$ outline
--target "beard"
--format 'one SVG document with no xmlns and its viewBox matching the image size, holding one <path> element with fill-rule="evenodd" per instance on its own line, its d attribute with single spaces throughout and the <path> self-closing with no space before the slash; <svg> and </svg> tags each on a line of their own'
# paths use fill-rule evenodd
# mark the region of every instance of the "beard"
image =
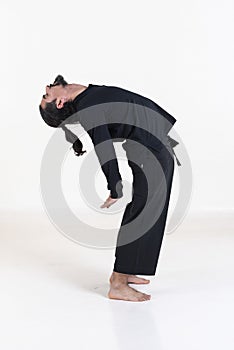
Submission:
<svg viewBox="0 0 234 350">
<path fill-rule="evenodd" d="M 60 85 L 60 83 L 63 87 L 64 86 L 69 84 L 64 80 L 63 76 L 59 75 L 55 78 L 53 85 Z"/>
</svg>

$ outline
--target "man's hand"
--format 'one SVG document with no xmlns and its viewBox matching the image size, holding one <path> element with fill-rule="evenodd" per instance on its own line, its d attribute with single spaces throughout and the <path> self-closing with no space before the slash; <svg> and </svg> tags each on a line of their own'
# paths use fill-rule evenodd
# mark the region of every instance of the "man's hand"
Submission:
<svg viewBox="0 0 234 350">
<path fill-rule="evenodd" d="M 108 208 L 116 202 L 119 198 L 111 198 L 110 194 L 109 197 L 107 199 L 104 203 L 104 204 L 101 205 L 100 208 Z"/>
</svg>

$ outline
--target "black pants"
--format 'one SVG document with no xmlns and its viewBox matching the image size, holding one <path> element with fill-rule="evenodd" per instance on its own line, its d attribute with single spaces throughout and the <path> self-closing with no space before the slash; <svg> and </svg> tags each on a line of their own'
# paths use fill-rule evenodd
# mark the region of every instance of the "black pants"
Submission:
<svg viewBox="0 0 234 350">
<path fill-rule="evenodd" d="M 155 275 L 165 228 L 174 171 L 174 157 L 169 146 L 164 146 L 159 150 L 148 148 L 143 151 L 134 145 L 129 147 L 127 143 L 122 145 L 127 154 L 128 163 L 131 168 L 133 176 L 132 200 L 126 207 L 123 216 L 120 229 L 118 233 L 115 255 L 114 271 L 126 274 Z"/>
</svg>

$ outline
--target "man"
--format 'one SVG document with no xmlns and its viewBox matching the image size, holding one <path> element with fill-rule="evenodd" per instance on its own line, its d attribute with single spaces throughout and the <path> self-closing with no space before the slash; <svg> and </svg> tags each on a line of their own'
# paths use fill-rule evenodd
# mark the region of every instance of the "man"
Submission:
<svg viewBox="0 0 234 350">
<path fill-rule="evenodd" d="M 75 116 L 90 136 L 95 147 L 95 151 L 107 180 L 110 195 L 100 208 L 108 208 L 123 196 L 122 189 L 122 179 L 119 170 L 113 143 L 128 140 L 123 144 L 133 175 L 133 182 L 132 201 L 127 204 L 122 220 L 117 242 L 114 268 L 110 280 L 109 298 L 133 301 L 142 301 L 151 299 L 150 294 L 142 293 L 129 286 L 129 283 L 138 284 L 145 284 L 151 282 L 147 279 L 141 278 L 135 275 L 155 275 L 166 222 L 174 168 L 173 147 L 178 143 L 167 135 L 174 124 L 177 120 L 153 101 L 136 93 L 115 86 L 95 85 L 68 84 L 60 74 L 52 84 L 46 86 L 46 92 L 43 96 L 39 108 L 42 117 L 47 124 L 53 127 L 62 127 L 65 132 L 66 139 L 73 144 L 74 153 L 79 156 L 85 153 L 81 141 L 61 122 L 66 122 L 70 116 Z M 145 209 L 144 217 L 141 215 Z M 146 146 L 141 149 L 140 145 Z"/>
</svg>

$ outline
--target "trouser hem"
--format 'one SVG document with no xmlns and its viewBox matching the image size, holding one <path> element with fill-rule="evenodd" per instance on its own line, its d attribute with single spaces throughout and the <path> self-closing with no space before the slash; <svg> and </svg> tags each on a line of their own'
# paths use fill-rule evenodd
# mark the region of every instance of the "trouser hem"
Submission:
<svg viewBox="0 0 234 350">
<path fill-rule="evenodd" d="M 122 273 L 124 274 L 141 275 L 150 275 L 154 276 L 156 272 L 154 271 L 149 271 L 138 269 L 129 269 L 128 267 L 119 265 L 115 265 L 113 269 L 114 272 Z"/>
</svg>

